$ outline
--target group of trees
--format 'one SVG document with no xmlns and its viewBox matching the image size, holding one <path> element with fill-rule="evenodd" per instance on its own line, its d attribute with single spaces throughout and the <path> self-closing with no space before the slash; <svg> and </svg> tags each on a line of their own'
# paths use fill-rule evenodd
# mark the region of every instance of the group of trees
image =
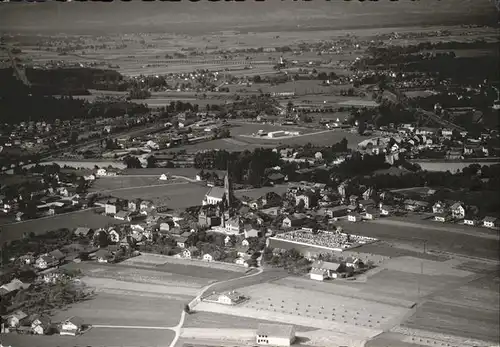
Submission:
<svg viewBox="0 0 500 347">
<path fill-rule="evenodd" d="M 302 255 L 298 250 L 294 249 L 287 250 L 281 253 L 273 254 L 273 249 L 266 247 L 264 250 L 262 258 L 263 263 L 274 267 L 278 267 L 283 268 L 289 272 L 293 274 L 301 275 L 309 272 L 311 267 L 311 262 Z"/>
<path fill-rule="evenodd" d="M 270 149 L 257 148 L 252 152 L 247 150 L 241 153 L 233 152 L 229 152 L 224 150 L 203 152 L 198 152 L 195 156 L 195 167 L 201 169 L 209 169 L 226 170 L 229 162 L 230 164 L 229 170 L 235 183 L 244 183 L 256 186 L 262 185 L 265 181 L 265 173 L 267 168 L 279 165 L 279 154 Z"/>
</svg>

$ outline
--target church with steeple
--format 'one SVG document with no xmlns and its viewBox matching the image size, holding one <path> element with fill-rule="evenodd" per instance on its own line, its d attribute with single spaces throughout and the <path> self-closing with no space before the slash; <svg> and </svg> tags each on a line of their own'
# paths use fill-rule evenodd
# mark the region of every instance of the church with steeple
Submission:
<svg viewBox="0 0 500 347">
<path fill-rule="evenodd" d="M 201 205 L 214 205 L 218 207 L 222 212 L 231 213 L 235 200 L 233 190 L 232 181 L 229 168 L 229 162 L 224 179 L 224 187 L 219 187 L 215 186 L 210 188 L 210 190 L 206 193 L 204 198 Z"/>
<path fill-rule="evenodd" d="M 243 231 L 243 225 L 241 220 L 235 211 L 237 203 L 233 190 L 233 184 L 230 172 L 230 165 L 228 162 L 226 173 L 224 179 L 224 187 L 211 187 L 209 191 L 206 194 L 202 202 L 205 207 L 202 209 L 201 216 L 205 218 L 205 210 L 211 210 L 213 215 L 220 218 L 220 226 L 226 234 L 240 235 Z"/>
</svg>

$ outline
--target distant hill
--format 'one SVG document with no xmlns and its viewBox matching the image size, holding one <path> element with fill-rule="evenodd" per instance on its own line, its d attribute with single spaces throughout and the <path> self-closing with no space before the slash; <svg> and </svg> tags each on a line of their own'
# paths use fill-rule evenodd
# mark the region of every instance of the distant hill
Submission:
<svg viewBox="0 0 500 347">
<path fill-rule="evenodd" d="M 244 2 L 210 2 L 203 0 L 199 2 L 184 1 L 176 2 L 146 2 L 134 0 L 130 2 L 115 1 L 111 3 L 93 2 L 77 2 L 63 3 L 52 1 L 41 3 L 0 3 L 0 31 L 36 32 L 44 33 L 57 32 L 74 33 L 133 32 L 176 32 L 189 34 L 227 30 L 273 31 L 287 30 L 298 27 L 316 27 L 337 29 L 348 28 L 432 25 L 497 23 L 497 11 L 490 0 L 424 0 L 416 1 L 402 0 L 395 2 L 384 0 L 376 2 L 344 1 L 340 0 L 318 1 L 267 0 L 262 2 L 248 0 Z"/>
</svg>

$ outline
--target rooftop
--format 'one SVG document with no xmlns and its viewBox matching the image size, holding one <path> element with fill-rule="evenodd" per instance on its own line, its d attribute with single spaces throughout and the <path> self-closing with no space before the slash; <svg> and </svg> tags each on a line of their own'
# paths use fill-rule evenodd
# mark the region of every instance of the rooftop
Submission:
<svg viewBox="0 0 500 347">
<path fill-rule="evenodd" d="M 263 335 L 267 336 L 285 338 L 289 338 L 293 336 L 294 334 L 294 327 L 291 325 L 277 324 L 273 324 L 261 323 L 263 324 L 259 324 L 257 331 L 257 335 Z"/>
</svg>

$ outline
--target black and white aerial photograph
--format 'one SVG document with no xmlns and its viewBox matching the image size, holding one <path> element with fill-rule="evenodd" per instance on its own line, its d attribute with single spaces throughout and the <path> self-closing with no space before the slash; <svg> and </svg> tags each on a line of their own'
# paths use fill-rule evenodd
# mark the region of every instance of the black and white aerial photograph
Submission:
<svg viewBox="0 0 500 347">
<path fill-rule="evenodd" d="M 500 4 L 498 0 L 313 0 L 216 1 L 202 0 L 160 1 L 4 1 L 0 3 L 0 347 L 500 347 Z"/>
</svg>

